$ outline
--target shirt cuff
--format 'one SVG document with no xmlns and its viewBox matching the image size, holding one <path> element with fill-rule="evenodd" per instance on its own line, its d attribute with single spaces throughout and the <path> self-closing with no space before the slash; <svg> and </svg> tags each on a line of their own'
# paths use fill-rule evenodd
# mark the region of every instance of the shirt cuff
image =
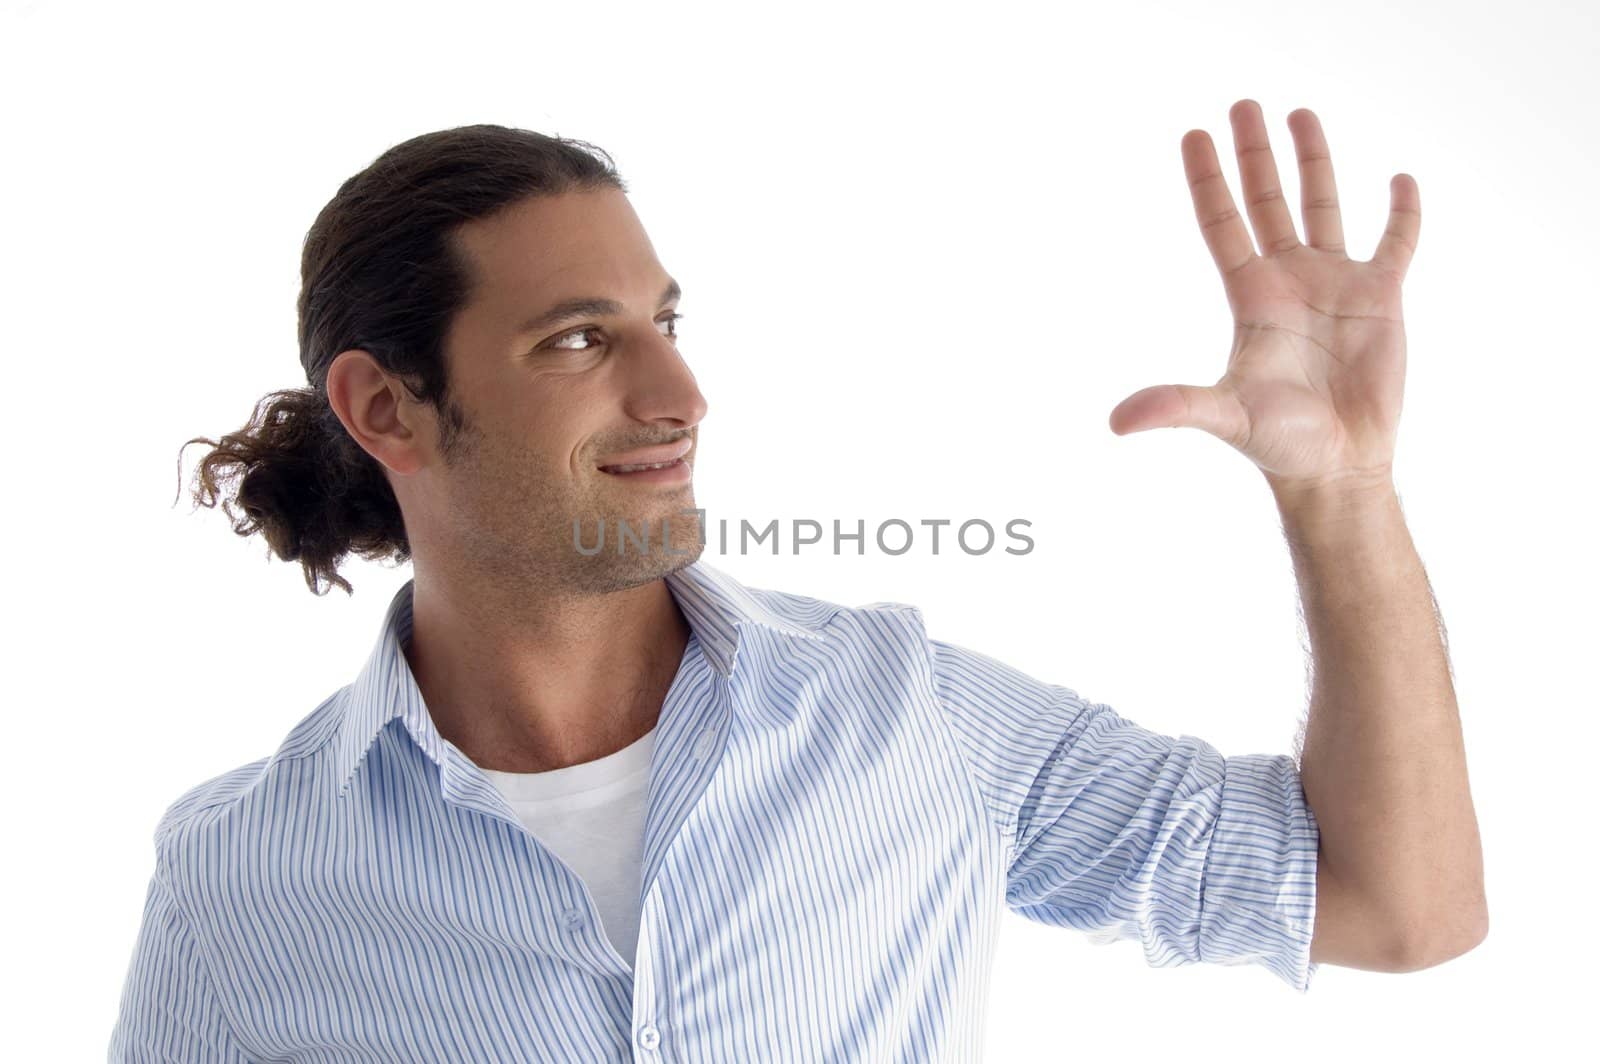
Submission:
<svg viewBox="0 0 1600 1064">
<path fill-rule="evenodd" d="M 1202 878 L 1199 943 L 1200 961 L 1221 964 L 1260 963 L 1304 994 L 1319 966 L 1309 959 L 1315 915 L 1319 828 L 1305 797 L 1297 765 L 1289 755 L 1248 754 L 1225 758 L 1220 812 L 1206 854 Z"/>
</svg>

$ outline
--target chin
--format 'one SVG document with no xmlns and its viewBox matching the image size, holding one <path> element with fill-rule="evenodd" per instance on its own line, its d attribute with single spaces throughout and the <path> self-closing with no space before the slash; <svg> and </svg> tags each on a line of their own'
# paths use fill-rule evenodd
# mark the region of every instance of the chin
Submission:
<svg viewBox="0 0 1600 1064">
<path fill-rule="evenodd" d="M 684 568 L 700 558 L 704 548 L 704 543 L 674 545 L 677 553 L 670 553 L 657 548 L 648 552 L 633 550 L 620 554 L 612 552 L 580 559 L 580 583 L 593 591 L 616 591 L 630 589 L 653 581 Z"/>
</svg>

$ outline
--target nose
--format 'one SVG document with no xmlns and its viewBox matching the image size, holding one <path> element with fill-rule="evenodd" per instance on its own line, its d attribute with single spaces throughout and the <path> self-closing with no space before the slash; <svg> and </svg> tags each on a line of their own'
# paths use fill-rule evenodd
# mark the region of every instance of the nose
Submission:
<svg viewBox="0 0 1600 1064">
<path fill-rule="evenodd" d="M 624 405 L 626 412 L 638 421 L 654 423 L 669 422 L 681 427 L 694 427 L 707 412 L 707 402 L 699 389 L 695 378 L 673 339 L 651 329 L 651 335 L 630 346 L 625 358 Z"/>
</svg>

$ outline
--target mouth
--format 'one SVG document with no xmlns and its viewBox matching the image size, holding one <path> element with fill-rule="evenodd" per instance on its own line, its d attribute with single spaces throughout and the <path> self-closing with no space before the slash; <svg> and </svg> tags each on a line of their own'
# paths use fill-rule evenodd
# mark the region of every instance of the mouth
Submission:
<svg viewBox="0 0 1600 1064">
<path fill-rule="evenodd" d="M 676 459 L 669 461 L 644 464 L 631 464 L 604 466 L 600 467 L 604 472 L 622 474 L 667 468 L 683 463 L 683 459 Z"/>
<path fill-rule="evenodd" d="M 624 480 L 654 482 L 675 482 L 688 480 L 692 474 L 692 467 L 687 458 L 693 448 L 693 440 L 686 438 L 673 444 L 653 448 L 625 456 L 635 461 L 609 463 L 598 466 L 601 472 Z"/>
<path fill-rule="evenodd" d="M 687 483 L 692 477 L 692 466 L 684 457 L 671 460 L 663 462 L 602 466 L 601 471 L 617 479 L 634 483 Z"/>
</svg>

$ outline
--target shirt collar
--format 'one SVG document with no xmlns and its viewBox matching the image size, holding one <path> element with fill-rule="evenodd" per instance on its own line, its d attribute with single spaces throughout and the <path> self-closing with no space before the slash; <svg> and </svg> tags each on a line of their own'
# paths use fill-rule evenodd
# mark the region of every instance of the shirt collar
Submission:
<svg viewBox="0 0 1600 1064">
<path fill-rule="evenodd" d="M 412 633 L 413 578 L 397 591 L 389 604 L 377 639 L 361 672 L 350 686 L 335 740 L 341 795 L 382 729 L 395 718 L 400 718 L 419 745 L 436 763 L 441 763 L 444 742 L 428 712 L 404 652 Z M 664 578 L 699 642 L 701 651 L 718 674 L 728 679 L 736 667 L 742 627 L 752 622 L 787 637 L 826 641 L 820 627 L 839 607 L 808 598 L 792 598 L 790 609 L 799 616 L 787 617 L 776 610 L 770 598 L 774 593 L 747 588 L 726 573 L 698 560 Z"/>
</svg>

